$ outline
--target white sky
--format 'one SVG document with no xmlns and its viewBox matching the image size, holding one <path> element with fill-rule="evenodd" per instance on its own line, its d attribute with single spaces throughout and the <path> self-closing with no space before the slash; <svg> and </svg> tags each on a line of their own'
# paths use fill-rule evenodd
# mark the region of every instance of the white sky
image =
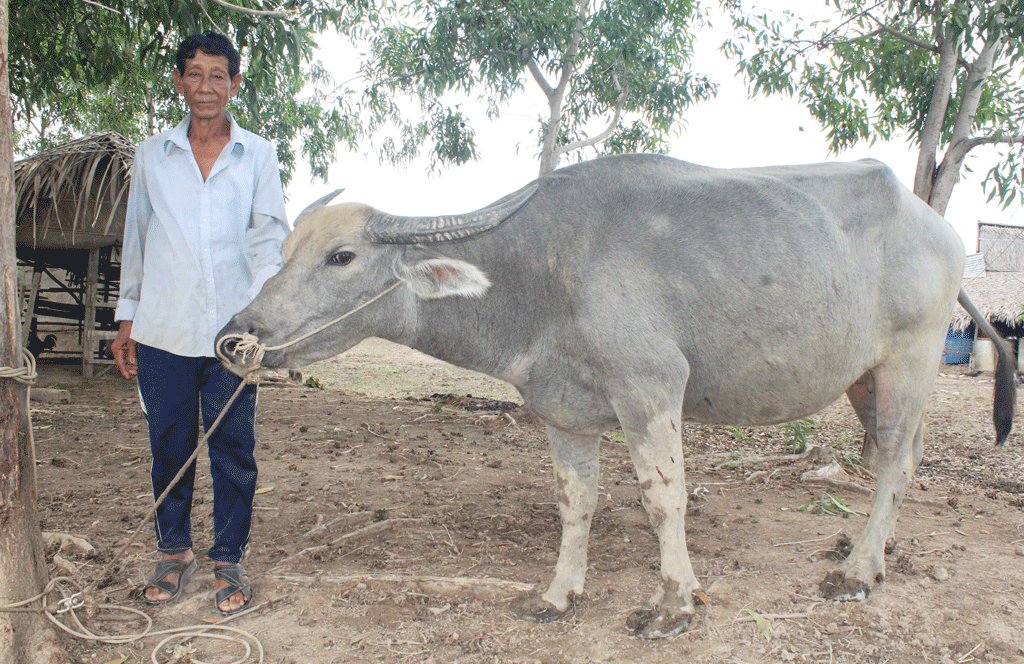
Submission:
<svg viewBox="0 0 1024 664">
<path fill-rule="evenodd" d="M 330 171 L 330 183 L 310 182 L 309 172 L 300 166 L 287 189 L 289 219 L 293 219 L 307 204 L 338 187 L 347 189 L 334 202 L 359 201 L 395 214 L 422 215 L 464 212 L 477 209 L 535 179 L 538 169 L 534 134 L 538 117 L 546 114 L 546 101 L 531 79 L 524 94 L 506 109 L 498 120 L 488 121 L 482 107 L 472 115 L 480 160 L 430 175 L 425 159 L 404 169 L 378 163 L 369 146 L 359 154 L 341 151 Z M 676 139 L 670 156 L 713 167 L 741 167 L 856 159 L 871 157 L 887 163 L 908 187 L 912 187 L 916 155 L 909 143 L 865 144 L 837 156 L 828 154 L 825 134 L 806 110 L 794 101 L 779 97 L 748 100 L 744 82 L 733 74 L 735 69 L 717 49 L 727 22 L 719 17 L 714 23 L 720 32 L 706 30 L 697 37 L 693 68 L 720 83 L 717 99 L 699 104 L 685 114 L 686 130 Z M 977 149 L 967 158 L 973 174 L 962 173 L 963 180 L 956 186 L 945 216 L 963 238 L 968 254 L 976 251 L 978 222 L 1024 225 L 1024 216 L 1018 204 L 1003 212 L 996 203 L 986 204 L 980 178 L 990 169 L 995 151 Z M 340 82 L 354 75 L 356 65 L 351 49 L 336 39 L 321 39 L 321 58 Z M 802 3 L 820 7 L 820 1 L 806 0 Z M 466 100 L 465 108 L 472 108 L 475 100 Z"/>
</svg>

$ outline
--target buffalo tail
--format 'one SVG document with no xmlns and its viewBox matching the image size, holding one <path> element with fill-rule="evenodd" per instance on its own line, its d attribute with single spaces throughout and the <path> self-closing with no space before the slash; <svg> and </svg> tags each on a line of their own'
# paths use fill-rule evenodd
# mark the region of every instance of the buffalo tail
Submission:
<svg viewBox="0 0 1024 664">
<path fill-rule="evenodd" d="M 961 288 L 958 295 L 958 302 L 967 312 L 986 336 L 993 340 L 997 354 L 997 364 L 995 372 L 994 403 L 993 420 L 996 432 L 996 445 L 1003 445 L 1012 428 L 1013 419 L 1017 395 L 1017 388 L 1015 378 L 1015 361 L 1008 345 L 999 335 Z"/>
</svg>

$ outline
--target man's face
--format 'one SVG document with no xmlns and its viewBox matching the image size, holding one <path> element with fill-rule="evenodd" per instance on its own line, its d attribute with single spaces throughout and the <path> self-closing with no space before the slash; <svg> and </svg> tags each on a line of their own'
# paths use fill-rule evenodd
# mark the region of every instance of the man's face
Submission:
<svg viewBox="0 0 1024 664">
<path fill-rule="evenodd" d="M 236 94 L 240 86 L 242 78 L 240 73 L 232 79 L 229 74 L 227 57 L 222 55 L 211 55 L 197 49 L 194 57 L 186 60 L 184 75 L 174 68 L 173 77 L 177 91 L 184 96 L 194 119 L 215 119 L 223 116 L 230 98 Z"/>
</svg>

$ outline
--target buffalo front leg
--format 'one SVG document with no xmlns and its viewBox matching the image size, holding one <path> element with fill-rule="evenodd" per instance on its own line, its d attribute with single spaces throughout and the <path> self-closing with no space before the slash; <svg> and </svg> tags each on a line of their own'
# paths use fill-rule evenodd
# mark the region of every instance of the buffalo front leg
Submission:
<svg viewBox="0 0 1024 664">
<path fill-rule="evenodd" d="M 549 426 L 548 432 L 552 453 L 552 460 L 557 489 L 557 497 L 562 529 L 561 542 L 553 579 L 543 594 L 532 592 L 519 597 L 513 605 L 513 612 L 520 618 L 542 622 L 558 619 L 567 611 L 573 595 L 582 595 L 586 573 L 588 541 L 592 518 L 597 505 L 599 466 L 598 454 L 600 437 L 596 435 L 578 435 L 565 432 Z"/>
<path fill-rule="evenodd" d="M 623 425 L 643 497 L 643 503 L 659 542 L 661 562 L 660 584 L 646 607 L 633 613 L 626 622 L 633 635 L 645 638 L 663 638 L 681 633 L 688 627 L 695 614 L 693 594 L 701 589 L 692 568 L 687 549 L 685 535 L 686 492 L 680 430 L 679 409 L 652 417 L 641 426 Z"/>
</svg>

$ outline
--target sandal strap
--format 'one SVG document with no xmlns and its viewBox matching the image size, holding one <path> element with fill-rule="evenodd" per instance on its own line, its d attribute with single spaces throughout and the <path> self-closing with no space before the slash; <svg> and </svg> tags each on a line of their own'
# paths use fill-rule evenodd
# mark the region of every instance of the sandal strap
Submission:
<svg viewBox="0 0 1024 664">
<path fill-rule="evenodd" d="M 153 576 L 147 582 L 147 586 L 153 586 L 164 590 L 177 588 L 177 584 L 172 584 L 166 581 L 166 577 L 174 573 L 179 574 L 179 584 L 180 582 L 180 577 L 186 575 L 195 564 L 195 560 L 186 563 L 182 560 L 176 559 L 167 559 L 157 562 L 155 567 Z"/>
<path fill-rule="evenodd" d="M 227 615 L 242 611 L 247 607 L 253 596 L 250 580 L 240 578 L 248 574 L 241 564 L 236 564 L 214 566 L 214 578 L 230 584 L 218 590 L 215 595 L 215 602 L 219 610 L 222 603 L 238 592 L 242 592 L 244 600 L 243 605 L 236 611 L 225 613 Z"/>
<path fill-rule="evenodd" d="M 237 591 L 250 584 L 249 580 L 243 580 L 241 576 L 247 576 L 247 572 L 240 563 L 225 565 L 215 565 L 214 572 L 215 579 L 224 581 L 232 585 Z"/>
<path fill-rule="evenodd" d="M 141 589 L 144 594 L 148 589 L 153 588 L 168 594 L 168 598 L 161 600 L 150 600 L 146 597 L 146 602 L 152 605 L 160 605 L 168 603 L 176 599 L 180 594 L 192 573 L 196 570 L 198 562 L 194 559 L 187 563 L 179 559 L 166 559 L 158 562 L 155 567 L 153 575 Z M 178 573 L 177 583 L 173 583 L 167 580 L 168 575 Z"/>
</svg>

